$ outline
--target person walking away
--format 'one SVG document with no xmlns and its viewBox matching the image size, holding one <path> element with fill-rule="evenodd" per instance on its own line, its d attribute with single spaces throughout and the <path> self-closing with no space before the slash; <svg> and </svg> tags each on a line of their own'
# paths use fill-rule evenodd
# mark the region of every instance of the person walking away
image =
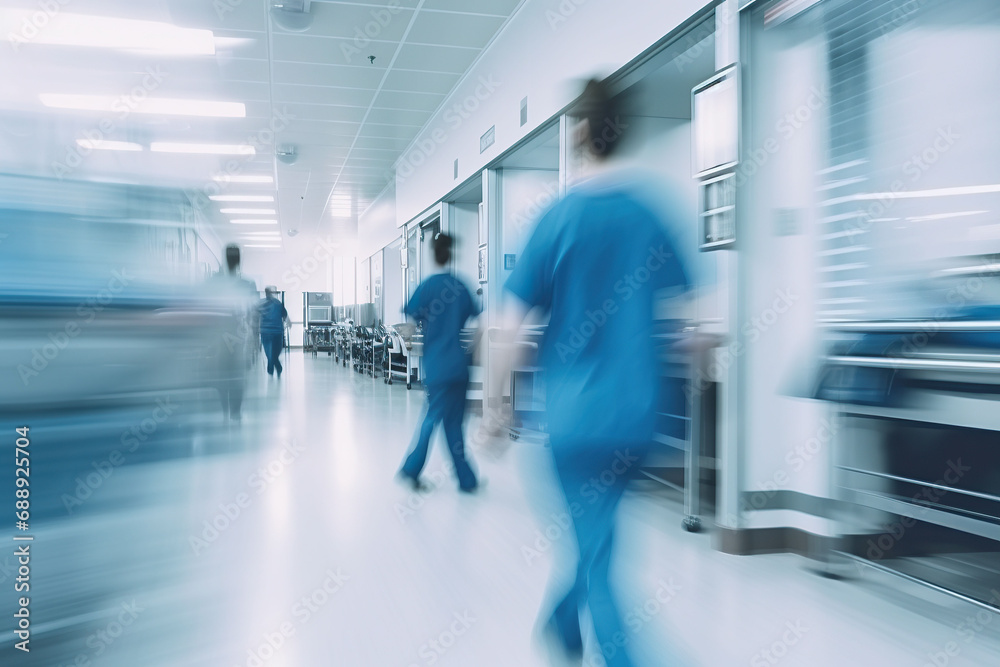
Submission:
<svg viewBox="0 0 1000 667">
<path fill-rule="evenodd" d="M 227 271 L 215 274 L 209 282 L 211 293 L 221 317 L 221 323 L 216 359 L 216 386 L 219 392 L 224 417 L 236 422 L 240 422 L 246 372 L 250 361 L 251 347 L 255 346 L 256 338 L 254 328 L 254 305 L 258 298 L 255 284 L 251 281 L 243 279 L 240 274 L 240 249 L 234 243 L 226 247 L 226 257 Z"/>
<path fill-rule="evenodd" d="M 426 387 L 427 405 L 425 417 L 415 436 L 415 443 L 398 474 L 417 490 L 426 488 L 419 479 L 426 461 L 431 436 L 437 423 L 441 421 L 461 491 L 471 493 L 478 488 L 479 482 L 465 455 L 463 429 L 469 380 L 468 357 L 460 342 L 460 332 L 468 320 L 479 315 L 480 310 L 464 283 L 448 270 L 453 242 L 448 234 L 436 234 L 433 243 L 434 257 L 439 270 L 419 285 L 404 309 L 405 314 L 424 326 L 423 381 Z"/>
<path fill-rule="evenodd" d="M 546 412 L 551 451 L 559 488 L 571 515 L 578 551 L 574 580 L 543 625 L 546 634 L 561 650 L 562 656 L 578 663 L 584 656 L 580 613 L 588 607 L 596 639 L 608 667 L 632 667 L 627 636 L 609 581 L 616 511 L 629 480 L 638 470 L 653 438 L 660 379 L 654 337 L 654 300 L 665 287 L 685 293 L 689 280 L 661 221 L 633 174 L 618 169 L 612 157 L 628 125 L 621 123 L 616 103 L 604 82 L 589 81 L 574 113 L 581 119 L 574 136 L 585 156 L 586 171 L 590 174 L 541 217 L 505 286 L 506 299 L 502 340 L 512 342 L 531 308 L 550 318 L 538 353 L 546 384 Z M 601 493 L 588 493 L 593 479 L 602 480 Z"/>
<path fill-rule="evenodd" d="M 276 371 L 279 379 L 283 369 L 279 358 L 284 345 L 284 330 L 288 322 L 287 310 L 277 297 L 277 287 L 268 285 L 265 289 L 265 298 L 260 303 L 259 307 L 260 335 L 261 341 L 267 360 L 267 373 L 272 377 Z"/>
</svg>

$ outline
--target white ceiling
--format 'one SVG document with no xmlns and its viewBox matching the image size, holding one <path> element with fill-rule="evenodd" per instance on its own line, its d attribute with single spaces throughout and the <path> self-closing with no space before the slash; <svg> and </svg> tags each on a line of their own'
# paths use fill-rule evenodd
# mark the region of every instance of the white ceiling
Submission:
<svg viewBox="0 0 1000 667">
<path fill-rule="evenodd" d="M 225 194 L 274 194 L 282 232 L 297 228 L 307 236 L 335 232 L 348 236 L 356 230 L 357 218 L 390 181 L 392 165 L 514 11 L 522 0 L 311 0 L 312 25 L 304 32 L 287 32 L 269 18 L 270 0 L 51 0 L 57 12 L 162 21 L 182 27 L 212 30 L 217 54 L 206 56 L 155 56 L 96 48 L 56 46 L 29 40 L 16 46 L 0 42 L 0 172 L 127 182 L 199 189 L 212 187 L 212 175 L 225 170 L 228 162 L 239 175 L 273 175 L 276 185 L 226 185 Z M 144 96 L 144 78 L 149 97 L 218 100 L 246 104 L 246 118 L 203 118 L 51 109 L 43 106 L 38 95 L 48 93 L 129 96 L 134 89 Z M 254 158 L 110 151 L 79 155 L 77 140 L 88 136 L 147 145 L 154 140 L 193 143 L 243 144 L 258 136 L 258 151 Z M 288 144 L 297 146 L 298 160 L 290 166 L 275 160 L 274 147 Z M 38 0 L 2 0 L 2 7 L 40 10 Z M 213 204 L 216 218 L 227 221 L 218 208 L 264 206 L 259 204 Z M 223 221 L 222 236 L 232 238 L 234 227 Z M 272 124 L 278 130 L 272 139 L 268 129 Z"/>
</svg>

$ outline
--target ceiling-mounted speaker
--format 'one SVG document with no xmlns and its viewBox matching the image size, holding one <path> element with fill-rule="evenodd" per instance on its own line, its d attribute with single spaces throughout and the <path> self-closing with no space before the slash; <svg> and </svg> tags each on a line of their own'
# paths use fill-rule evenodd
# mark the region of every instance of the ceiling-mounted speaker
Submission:
<svg viewBox="0 0 1000 667">
<path fill-rule="evenodd" d="M 298 158 L 297 148 L 295 145 L 287 144 L 277 146 L 275 154 L 278 160 L 284 164 L 291 165 L 295 163 Z"/>
<path fill-rule="evenodd" d="M 273 23 L 285 31 L 300 32 L 305 32 L 311 27 L 314 17 L 310 10 L 311 0 L 272 0 L 269 14 Z"/>
</svg>

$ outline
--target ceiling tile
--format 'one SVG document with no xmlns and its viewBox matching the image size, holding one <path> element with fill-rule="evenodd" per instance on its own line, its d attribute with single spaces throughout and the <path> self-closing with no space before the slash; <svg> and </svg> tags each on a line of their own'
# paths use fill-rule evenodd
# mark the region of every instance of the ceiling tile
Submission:
<svg viewBox="0 0 1000 667">
<path fill-rule="evenodd" d="M 393 67 L 403 70 L 418 71 L 449 72 L 456 74 L 464 73 L 479 54 L 477 50 L 420 45 L 404 44 L 400 50 Z"/>
<path fill-rule="evenodd" d="M 375 108 L 370 111 L 367 120 L 368 123 L 411 126 L 418 129 L 424 126 L 432 113 L 428 111 L 397 109 L 385 109 Z"/>
<path fill-rule="evenodd" d="M 408 144 L 421 128 L 418 127 L 393 125 L 367 122 L 363 125 L 360 136 L 401 139 L 406 139 Z"/>
<path fill-rule="evenodd" d="M 384 137 L 368 134 L 364 130 L 358 137 L 354 147 L 358 149 L 387 150 L 395 151 L 396 155 L 407 147 L 412 140 L 412 137 Z"/>
<path fill-rule="evenodd" d="M 374 100 L 374 106 L 378 108 L 399 109 L 407 109 L 431 112 L 437 109 L 445 99 L 445 95 L 390 91 L 383 90 Z"/>
<path fill-rule="evenodd" d="M 388 0 L 382 0 L 379 6 L 366 6 L 354 2 L 342 3 L 313 2 L 311 11 L 315 15 L 314 23 L 304 35 L 315 36 L 349 38 L 357 48 L 362 48 L 367 40 L 377 40 L 391 42 L 399 42 L 414 14 L 411 8 L 403 8 L 402 2 L 390 7 Z"/>
<path fill-rule="evenodd" d="M 460 78 L 460 74 L 450 73 L 426 72 L 405 71 L 391 70 L 386 78 L 383 89 L 393 91 L 435 93 L 444 95 L 451 91 Z"/>
<path fill-rule="evenodd" d="M 366 109 L 358 106 L 345 106 L 314 104 L 283 104 L 279 106 L 295 120 L 335 121 L 340 122 L 360 123 L 365 115 Z"/>
<path fill-rule="evenodd" d="M 522 0 L 476 0 L 472 3 L 468 0 L 425 0 L 423 10 L 446 10 L 458 12 L 465 12 L 487 14 L 493 14 L 506 17 L 510 15 Z M 581 4 L 581 0 L 575 0 L 577 4 Z"/>
<path fill-rule="evenodd" d="M 381 68 L 375 67 L 309 64 L 276 62 L 273 65 L 274 81 L 287 84 L 319 85 L 377 89 L 385 71 Z"/>
<path fill-rule="evenodd" d="M 385 67 L 391 60 L 398 43 L 381 41 L 371 42 L 358 49 L 353 40 L 336 38 L 312 37 L 301 35 L 275 35 L 272 55 L 275 61 L 299 63 L 311 63 L 332 65 L 359 66 L 378 68 L 380 77 Z M 369 61 L 369 55 L 377 56 L 374 63 Z"/>
<path fill-rule="evenodd" d="M 343 88 L 307 85 L 291 85 L 275 83 L 271 90 L 275 102 L 318 104 L 331 104 L 349 106 L 357 106 L 367 108 L 374 98 L 374 91 L 369 89 Z"/>
<path fill-rule="evenodd" d="M 504 17 L 495 17 L 464 14 L 435 12 L 420 12 L 407 38 L 407 44 L 422 43 L 432 45 L 466 47 L 478 50 L 487 44 L 504 22 Z"/>
</svg>

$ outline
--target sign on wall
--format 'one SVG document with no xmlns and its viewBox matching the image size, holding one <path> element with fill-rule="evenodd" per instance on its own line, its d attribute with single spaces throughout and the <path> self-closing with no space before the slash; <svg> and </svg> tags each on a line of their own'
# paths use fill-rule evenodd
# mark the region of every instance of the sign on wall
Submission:
<svg viewBox="0 0 1000 667">
<path fill-rule="evenodd" d="M 695 177 L 704 178 L 735 167 L 739 159 L 739 102 L 737 69 L 735 65 L 722 70 L 711 78 L 695 87 L 692 92 L 693 169 Z"/>
<path fill-rule="evenodd" d="M 488 280 L 488 246 L 484 244 L 479 247 L 478 262 L 478 279 L 479 283 L 486 283 Z"/>
</svg>

